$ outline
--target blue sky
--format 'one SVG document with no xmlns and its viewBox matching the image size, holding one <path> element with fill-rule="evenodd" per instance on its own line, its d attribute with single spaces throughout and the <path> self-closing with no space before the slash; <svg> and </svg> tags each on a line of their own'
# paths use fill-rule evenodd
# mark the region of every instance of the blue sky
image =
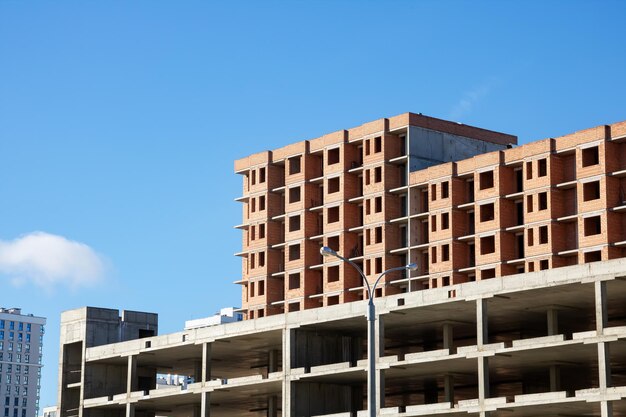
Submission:
<svg viewBox="0 0 626 417">
<path fill-rule="evenodd" d="M 87 305 L 159 312 L 162 333 L 180 330 L 185 320 L 212 314 L 221 307 L 240 304 L 240 288 L 231 283 L 240 277 L 240 262 L 232 254 L 240 249 L 240 232 L 231 227 L 240 222 L 241 207 L 232 200 L 241 193 L 241 178 L 233 174 L 233 159 L 410 110 L 518 135 L 522 143 L 626 119 L 626 36 L 623 30 L 626 2 L 528 1 L 523 2 L 389 1 L 244 2 L 168 1 L 0 1 L 0 307 L 21 306 L 25 312 L 48 317 L 41 406 L 55 403 L 59 314 L 64 310 Z"/>
</svg>

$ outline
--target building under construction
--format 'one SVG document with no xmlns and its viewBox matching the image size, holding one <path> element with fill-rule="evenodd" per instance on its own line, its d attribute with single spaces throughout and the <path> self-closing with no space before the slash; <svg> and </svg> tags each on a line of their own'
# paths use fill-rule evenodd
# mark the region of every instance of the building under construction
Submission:
<svg viewBox="0 0 626 417">
<path fill-rule="evenodd" d="M 415 261 L 420 268 L 414 273 L 390 274 L 377 296 L 376 339 L 378 381 L 377 414 L 383 416 L 626 416 L 626 259 L 622 259 L 626 240 L 624 181 L 626 170 L 626 122 L 594 128 L 566 136 L 515 147 L 516 137 L 407 113 L 237 161 L 235 170 L 244 175 L 244 221 L 239 227 L 244 231 L 242 295 L 247 320 L 157 336 L 157 315 L 87 307 L 62 313 L 59 376 L 59 417 L 191 417 L 224 416 L 357 417 L 366 415 L 366 299 L 358 274 L 350 265 L 319 256 L 319 246 L 329 246 L 361 267 L 371 279 L 389 268 Z M 183 376 L 170 385 L 157 384 L 165 375 Z"/>
</svg>

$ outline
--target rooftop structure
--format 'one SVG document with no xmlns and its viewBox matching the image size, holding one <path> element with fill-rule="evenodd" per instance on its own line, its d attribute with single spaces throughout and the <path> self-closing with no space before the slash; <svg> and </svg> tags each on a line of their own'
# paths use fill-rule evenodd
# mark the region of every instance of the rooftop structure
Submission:
<svg viewBox="0 0 626 417">
<path fill-rule="evenodd" d="M 0 411 L 4 417 L 37 417 L 39 410 L 40 384 L 42 361 L 43 338 L 45 330 L 44 326 L 46 322 L 45 318 L 22 313 L 20 308 L 0 308 Z"/>
<path fill-rule="evenodd" d="M 319 255 L 320 247 L 327 246 L 358 264 L 371 279 L 382 271 L 409 263 L 418 263 L 418 271 L 389 274 L 377 295 L 389 295 L 577 264 L 623 257 L 626 244 L 623 215 L 626 210 L 626 122 L 601 126 L 560 137 L 546 139 L 513 148 L 517 137 L 419 115 L 408 113 L 244 158 L 235 162 L 235 171 L 243 176 L 243 222 L 237 227 L 243 230 L 242 267 L 242 305 L 249 319 L 364 299 L 366 295 L 359 275 L 351 266 Z"/>
<path fill-rule="evenodd" d="M 239 312 L 238 309 L 239 308 L 231 307 L 220 309 L 220 312 L 212 316 L 204 318 L 190 320 L 185 322 L 185 330 L 210 326 L 232 322 L 241 321 L 243 318 L 243 313 Z"/>
</svg>

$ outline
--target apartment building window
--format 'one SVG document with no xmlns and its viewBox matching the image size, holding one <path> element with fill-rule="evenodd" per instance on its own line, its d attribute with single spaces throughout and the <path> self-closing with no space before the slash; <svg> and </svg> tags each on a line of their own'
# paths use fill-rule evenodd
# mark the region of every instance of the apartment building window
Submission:
<svg viewBox="0 0 626 417">
<path fill-rule="evenodd" d="M 375 259 L 375 274 L 379 274 L 383 272 L 383 266 L 382 257 L 378 257 L 376 258 Z"/>
<path fill-rule="evenodd" d="M 543 177 L 547 176 L 547 159 L 545 158 L 538 160 L 538 177 Z"/>
<path fill-rule="evenodd" d="M 375 200 L 375 213 L 379 213 L 382 212 L 382 197 L 376 197 Z"/>
<path fill-rule="evenodd" d="M 549 260 L 545 259 L 539 261 L 539 269 L 541 270 L 545 270 L 549 269 Z"/>
<path fill-rule="evenodd" d="M 374 242 L 375 244 L 383 242 L 382 241 L 382 226 L 380 226 L 375 228 L 374 238 Z"/>
<path fill-rule="evenodd" d="M 365 232 L 365 243 L 366 245 L 370 245 L 370 229 L 366 229 Z"/>
<path fill-rule="evenodd" d="M 300 273 L 295 273 L 293 274 L 289 274 L 288 285 L 288 289 L 290 290 L 299 289 L 300 287 Z"/>
<path fill-rule="evenodd" d="M 444 199 L 449 197 L 449 182 L 447 181 L 441 183 L 441 195 Z"/>
<path fill-rule="evenodd" d="M 266 202 L 265 196 L 260 196 L 259 199 L 259 211 L 264 211 L 265 209 L 265 200 Z"/>
<path fill-rule="evenodd" d="M 289 303 L 288 307 L 288 311 L 291 312 L 295 312 L 300 310 L 300 303 L 298 302 L 294 302 L 296 303 Z"/>
<path fill-rule="evenodd" d="M 260 168 L 259 171 L 259 183 L 265 183 L 266 179 L 266 168 Z"/>
<path fill-rule="evenodd" d="M 490 253 L 495 253 L 495 236 L 486 236 L 488 237 L 484 237 L 480 238 L 481 254 L 481 255 L 492 254 Z"/>
<path fill-rule="evenodd" d="M 328 179 L 328 193 L 330 194 L 334 193 L 339 192 L 340 188 L 340 181 L 339 177 L 335 177 L 335 178 Z"/>
<path fill-rule="evenodd" d="M 432 215 L 431 218 L 431 230 L 432 232 L 436 232 L 437 228 L 437 220 L 436 215 Z"/>
<path fill-rule="evenodd" d="M 251 185 L 255 185 L 256 181 L 256 172 L 257 171 L 253 170 L 251 172 Z"/>
<path fill-rule="evenodd" d="M 495 278 L 496 272 L 495 268 L 491 268 L 489 269 L 485 269 L 481 271 L 481 280 L 484 279 L 488 279 Z"/>
<path fill-rule="evenodd" d="M 255 226 L 251 226 L 250 229 L 250 234 L 249 232 L 250 240 L 253 241 L 255 240 Z"/>
<path fill-rule="evenodd" d="M 538 194 L 538 210 L 546 210 L 548 207 L 548 201 L 547 192 L 543 192 Z"/>
<path fill-rule="evenodd" d="M 289 246 L 289 261 L 292 261 L 300 259 L 300 244 L 297 244 Z"/>
<path fill-rule="evenodd" d="M 480 185 L 479 183 L 480 190 L 484 190 L 486 189 L 493 188 L 494 184 L 494 175 L 493 171 L 486 171 L 479 174 L 479 179 Z"/>
<path fill-rule="evenodd" d="M 259 296 L 263 296 L 265 293 L 265 281 L 258 281 L 258 294 Z"/>
<path fill-rule="evenodd" d="M 594 146 L 582 150 L 582 167 L 586 167 L 599 164 L 599 150 L 598 146 Z"/>
<path fill-rule="evenodd" d="M 431 250 L 431 261 L 433 264 L 437 263 L 437 247 L 432 247 Z"/>
<path fill-rule="evenodd" d="M 329 296 L 327 299 L 327 304 L 328 306 L 332 305 L 336 305 L 339 304 L 339 296 Z"/>
<path fill-rule="evenodd" d="M 583 184 L 583 200 L 588 201 L 598 199 L 600 198 L 600 181 L 594 181 L 588 182 Z"/>
<path fill-rule="evenodd" d="M 532 228 L 528 228 L 530 229 L 527 229 L 527 241 L 528 246 L 533 246 L 534 244 L 534 231 Z"/>
<path fill-rule="evenodd" d="M 328 267 L 327 274 L 327 282 L 335 282 L 339 281 L 339 266 L 331 266 L 333 267 Z"/>
<path fill-rule="evenodd" d="M 446 262 L 449 261 L 450 257 L 450 245 L 448 244 L 444 244 L 446 245 L 442 245 L 442 249 L 441 260 L 442 262 Z"/>
<path fill-rule="evenodd" d="M 436 184 L 432 184 L 431 187 L 431 201 L 436 201 L 437 193 L 437 189 Z"/>
<path fill-rule="evenodd" d="M 598 251 L 594 251 L 586 252 L 584 255 L 584 262 L 588 263 L 590 262 L 594 262 L 601 261 L 602 259 L 601 252 L 599 249 Z"/>
<path fill-rule="evenodd" d="M 289 174 L 292 175 L 297 174 L 301 172 L 301 156 L 295 156 L 297 157 L 292 157 L 288 159 L 289 170 Z"/>
<path fill-rule="evenodd" d="M 289 231 L 292 232 L 300 230 L 300 226 L 301 222 L 300 215 L 295 215 L 297 216 L 291 216 L 289 219 Z"/>
<path fill-rule="evenodd" d="M 258 261 L 259 267 L 264 267 L 265 265 L 265 252 L 259 252 L 258 257 Z"/>
<path fill-rule="evenodd" d="M 449 213 L 442 213 L 441 218 L 441 226 L 442 230 L 446 230 L 449 229 Z"/>
<path fill-rule="evenodd" d="M 337 252 L 341 251 L 340 250 L 340 243 L 339 236 L 332 236 L 334 237 L 329 237 L 327 240 L 327 246 L 336 251 Z"/>
<path fill-rule="evenodd" d="M 374 180 L 376 183 L 380 183 L 382 180 L 382 167 L 376 167 L 374 170 Z"/>
<path fill-rule="evenodd" d="M 256 256 L 253 252 L 251 255 L 250 253 L 250 268 L 253 269 L 255 268 L 255 262 Z"/>
<path fill-rule="evenodd" d="M 601 216 L 591 216 L 593 217 L 588 217 L 584 219 L 584 235 L 587 236 L 597 235 L 601 233 Z"/>
<path fill-rule="evenodd" d="M 485 222 L 494 220 L 494 203 L 487 203 L 489 204 L 484 204 L 480 206 L 480 220 L 481 222 Z"/>
<path fill-rule="evenodd" d="M 368 215 L 370 214 L 371 210 L 370 211 L 371 204 L 369 199 L 365 201 L 365 214 Z"/>
<path fill-rule="evenodd" d="M 532 165 L 532 161 L 530 161 L 526 163 L 526 179 L 528 180 L 532 179 L 533 174 Z"/>
<path fill-rule="evenodd" d="M 335 207 L 328 208 L 328 220 L 327 218 L 328 223 L 334 223 L 339 221 L 340 214 L 339 210 L 339 206 Z"/>
<path fill-rule="evenodd" d="M 527 214 L 533 212 L 533 197 L 532 195 L 528 195 L 526 199 L 527 204 L 526 205 Z"/>
<path fill-rule="evenodd" d="M 382 150 L 382 137 L 376 137 L 374 140 L 374 152 L 376 153 L 380 153 Z"/>
<path fill-rule="evenodd" d="M 340 162 L 340 150 L 339 148 L 336 148 L 328 150 L 328 165 L 331 165 L 336 164 Z"/>
<path fill-rule="evenodd" d="M 442 286 L 449 286 L 450 284 L 450 277 L 448 276 L 444 276 L 442 279 Z"/>
<path fill-rule="evenodd" d="M 265 224 L 259 224 L 258 227 L 258 238 L 261 239 L 265 238 Z"/>
<path fill-rule="evenodd" d="M 366 170 L 365 171 L 365 185 L 369 185 L 370 183 L 370 170 L 368 169 Z"/>
<path fill-rule="evenodd" d="M 548 226 L 540 226 L 539 229 L 539 244 L 544 244 L 548 243 Z"/>
<path fill-rule="evenodd" d="M 256 210 L 256 200 L 255 198 L 251 198 L 250 201 L 250 212 L 254 213 Z"/>
<path fill-rule="evenodd" d="M 298 202 L 301 200 L 301 187 L 299 186 L 297 187 L 293 187 L 289 189 L 289 203 L 293 203 Z"/>
<path fill-rule="evenodd" d="M 365 154 L 366 156 L 370 155 L 370 140 L 366 140 L 365 143 Z"/>
</svg>

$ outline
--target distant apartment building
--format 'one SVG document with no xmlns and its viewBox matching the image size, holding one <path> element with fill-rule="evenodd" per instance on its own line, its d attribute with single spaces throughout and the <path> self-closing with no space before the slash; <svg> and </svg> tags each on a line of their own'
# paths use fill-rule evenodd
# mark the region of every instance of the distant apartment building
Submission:
<svg viewBox="0 0 626 417">
<path fill-rule="evenodd" d="M 45 318 L 22 314 L 20 308 L 0 308 L 0 403 L 3 417 L 37 417 L 39 410 L 40 384 L 42 361 L 42 353 Z"/>
</svg>

